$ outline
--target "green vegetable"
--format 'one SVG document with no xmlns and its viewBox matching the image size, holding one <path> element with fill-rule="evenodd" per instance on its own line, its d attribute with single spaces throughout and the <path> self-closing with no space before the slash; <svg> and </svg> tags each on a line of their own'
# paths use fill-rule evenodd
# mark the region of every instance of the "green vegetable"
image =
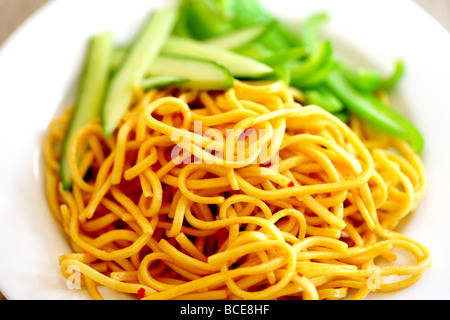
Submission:
<svg viewBox="0 0 450 320">
<path fill-rule="evenodd" d="M 402 77 L 403 77 L 405 70 L 405 65 L 404 61 L 400 60 L 399 60 L 395 62 L 395 69 L 392 75 L 387 79 L 382 80 L 378 87 L 376 89 L 386 90 L 390 90 L 394 88 Z"/>
<path fill-rule="evenodd" d="M 267 32 L 264 37 L 261 38 L 261 43 L 262 43 L 269 48 L 274 51 L 282 50 L 290 48 L 301 45 L 301 44 L 298 38 L 292 34 L 291 30 L 289 29 L 283 24 L 279 21 L 275 20 L 273 22 L 274 26 L 271 28 L 270 32 Z"/>
<path fill-rule="evenodd" d="M 187 1 L 182 1 L 179 6 L 178 11 L 178 18 L 174 26 L 173 31 L 173 35 L 190 38 L 194 38 L 194 34 L 193 33 L 190 29 L 189 24 L 190 18 L 188 12 L 188 5 Z"/>
<path fill-rule="evenodd" d="M 101 112 L 102 125 L 107 138 L 112 134 L 131 103 L 133 98 L 133 85 L 138 82 L 147 90 L 157 87 L 173 85 L 204 90 L 224 90 L 233 86 L 234 78 L 258 80 L 283 80 L 286 84 L 303 91 L 308 103 L 318 105 L 333 114 L 344 122 L 348 121 L 349 113 L 353 113 L 379 128 L 410 143 L 418 153 L 423 147 L 423 139 L 419 131 L 407 120 L 388 106 L 384 105 L 375 95 L 376 91 L 393 89 L 404 74 L 404 61 L 397 61 L 393 74 L 384 79 L 378 71 L 368 68 L 352 68 L 335 59 L 331 42 L 320 39 L 320 27 L 329 20 L 328 14 L 321 12 L 310 16 L 303 24 L 298 34 L 267 11 L 258 0 L 181 0 L 178 9 L 156 12 L 149 20 L 130 48 L 117 48 L 110 65 L 113 75 L 108 87 Z"/>
<path fill-rule="evenodd" d="M 312 15 L 306 20 L 301 29 L 300 35 L 300 39 L 302 44 L 309 47 L 313 47 L 319 40 L 319 28 L 326 22 L 328 22 L 329 16 L 325 13 L 317 13 Z"/>
<path fill-rule="evenodd" d="M 111 65 L 111 71 L 114 72 L 116 71 L 123 61 L 124 57 L 125 57 L 127 52 L 127 48 L 123 47 L 118 47 L 116 48 L 115 48 L 113 53 Z"/>
<path fill-rule="evenodd" d="M 229 32 L 250 26 L 265 24 L 272 20 L 272 15 L 262 6 L 258 0 L 180 0 L 180 17 L 174 29 L 174 35 L 187 37 L 199 40 L 205 40 L 225 34 Z"/>
<path fill-rule="evenodd" d="M 364 68 L 356 69 L 339 63 L 339 69 L 341 72 L 351 84 L 361 92 L 370 92 L 374 91 L 378 87 L 379 87 L 382 81 L 382 77 L 380 73 L 373 70 L 369 68 Z"/>
<path fill-rule="evenodd" d="M 207 39 L 204 43 L 215 47 L 224 49 L 233 50 L 243 46 L 248 45 L 261 39 L 267 33 L 273 28 L 274 24 L 272 23 L 268 23 L 264 24 L 251 26 L 235 30 L 213 38 Z"/>
<path fill-rule="evenodd" d="M 154 76 L 143 79 L 141 83 L 142 88 L 146 91 L 156 88 L 161 88 L 173 85 L 182 84 L 189 82 L 189 79 L 179 77 L 175 76 L 161 75 L 163 76 Z"/>
<path fill-rule="evenodd" d="M 102 102 L 109 77 L 114 46 L 113 45 L 113 37 L 111 33 L 107 32 L 96 35 L 91 38 L 83 71 L 79 85 L 73 113 L 70 123 L 63 142 L 60 163 L 60 174 L 64 189 L 68 190 L 72 188 L 73 180 L 69 163 L 68 152 L 70 141 L 74 134 L 83 126 L 89 123 L 99 115 Z"/>
<path fill-rule="evenodd" d="M 163 53 L 168 54 L 181 55 L 210 60 L 214 61 L 228 69 L 235 78 L 257 78 L 273 72 L 273 69 L 266 65 L 256 60 L 239 54 L 232 51 L 215 47 L 196 40 L 172 36 L 167 41 L 163 48 Z"/>
<path fill-rule="evenodd" d="M 322 67 L 330 62 L 332 58 L 333 53 L 333 49 L 331 43 L 327 41 L 316 43 L 311 53 L 305 60 L 301 61 L 297 61 L 290 66 L 292 81 L 294 85 L 301 88 L 301 84 L 305 81 Z"/>
<path fill-rule="evenodd" d="M 270 48 L 260 41 L 256 42 L 253 42 L 247 45 L 234 49 L 233 51 L 239 54 L 258 60 L 272 55 L 276 52 Z"/>
<path fill-rule="evenodd" d="M 336 95 L 329 89 L 325 86 L 319 86 L 313 89 L 307 90 L 304 92 L 307 100 L 309 104 L 313 104 L 321 107 L 331 113 L 343 112 L 344 106 L 340 99 L 336 97 Z"/>
<path fill-rule="evenodd" d="M 303 77 L 296 77 L 292 79 L 292 84 L 300 88 L 305 89 L 317 87 L 323 83 L 330 72 L 335 69 L 336 65 L 337 65 L 336 61 L 330 59 L 330 60 L 325 61 L 323 65 L 318 68 L 318 69 L 311 73 L 307 76 Z"/>
<path fill-rule="evenodd" d="M 153 12 L 147 20 L 141 31 L 132 44 L 110 82 L 108 87 L 106 96 L 102 107 L 101 114 L 102 125 L 105 137 L 108 139 L 115 130 L 121 119 L 128 109 L 133 99 L 133 84 L 142 80 L 150 65 L 159 54 L 168 37 L 172 32 L 177 16 L 177 11 L 172 8 Z"/>
<path fill-rule="evenodd" d="M 237 28 L 246 27 L 251 25 L 255 25 L 268 22 L 274 19 L 272 16 L 260 2 L 259 0 L 221 0 L 226 5 L 221 8 L 228 8 L 228 18 L 232 19 L 234 27 Z"/>
<path fill-rule="evenodd" d="M 186 16 L 186 29 L 195 39 L 204 40 L 223 34 L 232 30 L 234 26 L 222 16 L 220 8 L 215 1 L 207 0 L 197 1 L 199 0 L 184 0 L 181 5 Z"/>
<path fill-rule="evenodd" d="M 371 92 L 379 90 L 386 90 L 388 91 L 394 88 L 403 76 L 405 70 L 405 66 L 403 61 L 399 60 L 395 62 L 395 66 L 394 71 L 392 75 L 386 79 L 383 79 L 383 76 L 378 72 L 372 69 L 368 68 L 352 68 L 343 64 L 339 64 L 339 68 L 341 72 L 352 85 L 359 90 L 363 92 Z"/>
<path fill-rule="evenodd" d="M 348 112 L 344 111 L 343 111 L 336 113 L 333 115 L 344 123 L 348 124 L 349 120 L 349 116 Z"/>
<path fill-rule="evenodd" d="M 327 76 L 326 83 L 336 96 L 342 100 L 346 108 L 367 122 L 392 135 L 402 139 L 408 142 L 414 150 L 418 153 L 422 151 L 424 144 L 423 138 L 419 130 L 410 122 L 400 114 L 390 107 L 383 104 L 372 94 L 362 93 L 353 87 L 346 79 L 339 70 L 334 70 Z"/>
<path fill-rule="evenodd" d="M 147 76 L 154 77 L 169 76 L 189 80 L 186 82 L 176 84 L 180 86 L 205 90 L 224 90 L 232 87 L 234 83 L 234 79 L 229 70 L 213 61 L 190 57 L 173 55 L 160 55 L 147 71 Z"/>
<path fill-rule="evenodd" d="M 270 66 L 274 66 L 287 63 L 288 62 L 295 61 L 300 59 L 306 57 L 309 52 L 308 48 L 302 46 L 299 46 L 286 49 L 257 58 L 261 62 L 265 64 Z"/>
</svg>

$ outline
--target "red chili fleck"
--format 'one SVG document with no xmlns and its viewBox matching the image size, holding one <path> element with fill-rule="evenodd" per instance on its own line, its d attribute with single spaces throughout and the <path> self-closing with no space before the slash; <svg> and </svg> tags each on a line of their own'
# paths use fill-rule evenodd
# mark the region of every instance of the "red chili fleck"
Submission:
<svg viewBox="0 0 450 320">
<path fill-rule="evenodd" d="M 294 187 L 295 186 L 293 181 L 290 181 L 288 185 L 288 187 Z"/>
<path fill-rule="evenodd" d="M 145 297 L 145 290 L 144 288 L 140 288 L 137 293 L 138 297 L 138 300 L 140 300 Z"/>
<path fill-rule="evenodd" d="M 301 277 L 303 277 L 303 275 L 302 274 L 298 272 L 297 274 Z"/>
</svg>

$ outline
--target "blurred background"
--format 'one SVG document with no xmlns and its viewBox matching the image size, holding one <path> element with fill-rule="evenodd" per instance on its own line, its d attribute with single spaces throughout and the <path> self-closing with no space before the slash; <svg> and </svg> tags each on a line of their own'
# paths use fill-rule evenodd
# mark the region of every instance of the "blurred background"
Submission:
<svg viewBox="0 0 450 320">
<path fill-rule="evenodd" d="M 0 0 L 0 46 L 7 38 L 27 17 L 43 5 L 51 1 L 58 1 L 56 0 Z M 410 0 L 417 3 L 431 14 L 450 32 L 450 0 Z"/>
<path fill-rule="evenodd" d="M 0 0 L 0 47 L 8 37 L 13 33 L 15 29 L 33 13 L 45 4 L 51 1 L 58 1 L 56 0 Z M 450 0 L 410 0 L 417 3 L 433 16 L 450 32 Z M 0 301 L 5 299 L 0 291 Z"/>
</svg>

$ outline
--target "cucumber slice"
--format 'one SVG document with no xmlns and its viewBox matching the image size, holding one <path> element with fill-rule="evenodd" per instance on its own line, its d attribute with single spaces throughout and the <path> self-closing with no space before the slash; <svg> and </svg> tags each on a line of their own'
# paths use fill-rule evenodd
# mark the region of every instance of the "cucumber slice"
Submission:
<svg viewBox="0 0 450 320">
<path fill-rule="evenodd" d="M 151 89 L 157 88 L 161 88 L 173 85 L 187 83 L 185 82 L 189 82 L 189 79 L 173 76 L 161 75 L 163 76 L 153 76 L 142 80 L 141 85 L 144 90 L 147 91 Z"/>
<path fill-rule="evenodd" d="M 234 78 L 228 69 L 212 61 L 190 57 L 173 55 L 160 55 L 155 61 L 148 70 L 147 75 L 152 76 L 169 76 L 187 79 L 190 81 L 179 85 L 181 86 L 195 89 L 206 90 L 224 90 L 233 86 L 234 82 Z"/>
<path fill-rule="evenodd" d="M 273 23 L 267 24 L 252 26 L 237 30 L 231 32 L 217 37 L 206 40 L 204 43 L 215 47 L 230 50 L 234 50 L 243 46 L 254 42 L 271 30 L 274 25 Z"/>
<path fill-rule="evenodd" d="M 110 74 L 110 69 L 114 48 L 113 37 L 111 33 L 107 32 L 93 36 L 90 40 L 83 71 L 79 85 L 76 100 L 72 117 L 63 142 L 60 161 L 60 174 L 64 189 L 69 190 L 72 188 L 73 180 L 70 169 L 68 152 L 70 141 L 74 134 L 83 126 L 89 123 L 99 115 L 102 102 Z"/>
<path fill-rule="evenodd" d="M 111 65 L 111 72 L 115 72 L 119 66 L 121 66 L 122 63 L 125 57 L 127 52 L 127 48 L 125 47 L 119 47 L 114 49 Z"/>
<path fill-rule="evenodd" d="M 133 84 L 142 80 L 147 70 L 154 60 L 159 54 L 164 44 L 171 33 L 175 24 L 177 16 L 177 10 L 171 8 L 154 11 L 147 20 L 141 31 L 134 41 L 131 47 L 127 52 L 121 64 L 118 68 L 110 82 L 101 112 L 102 125 L 105 137 L 108 139 L 115 130 L 120 121 L 130 106 L 133 99 Z"/>
<path fill-rule="evenodd" d="M 167 41 L 163 49 L 163 53 L 169 54 L 182 55 L 205 59 L 214 61 L 225 67 L 237 78 L 257 78 L 273 72 L 272 68 L 256 60 L 225 49 L 215 47 L 192 39 L 171 36 Z"/>
</svg>

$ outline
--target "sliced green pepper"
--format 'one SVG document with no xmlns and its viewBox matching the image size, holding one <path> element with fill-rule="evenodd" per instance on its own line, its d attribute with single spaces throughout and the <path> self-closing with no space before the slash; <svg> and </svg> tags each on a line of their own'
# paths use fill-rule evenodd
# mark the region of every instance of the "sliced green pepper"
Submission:
<svg viewBox="0 0 450 320">
<path fill-rule="evenodd" d="M 382 81 L 382 77 L 381 74 L 369 68 L 363 68 L 357 69 L 340 63 L 338 67 L 341 72 L 351 84 L 359 90 L 359 91 L 368 93 L 374 91 L 378 87 L 379 87 Z"/>
<path fill-rule="evenodd" d="M 333 51 L 330 41 L 325 41 L 316 44 L 313 49 L 311 53 L 305 60 L 301 61 L 297 61 L 290 65 L 292 80 L 300 82 L 306 79 L 323 66 L 328 63 L 332 59 Z"/>
<path fill-rule="evenodd" d="M 273 72 L 268 74 L 261 77 L 260 76 L 260 80 L 277 81 L 282 81 L 287 85 L 289 85 L 291 81 L 289 69 L 287 68 L 286 64 L 280 64 L 273 67 Z"/>
<path fill-rule="evenodd" d="M 233 12 L 233 20 L 235 28 L 239 28 L 251 25 L 259 24 L 268 22 L 274 19 L 273 17 L 260 2 L 259 0 L 228 0 L 225 5 L 229 8 L 227 12 Z"/>
<path fill-rule="evenodd" d="M 235 0 L 215 0 L 217 7 L 224 19 L 231 20 L 234 18 L 235 10 L 235 6 L 234 8 L 235 2 Z"/>
<path fill-rule="evenodd" d="M 358 69 L 347 66 L 348 65 L 339 64 L 339 69 L 349 82 L 351 82 L 354 87 L 363 92 L 372 92 L 378 90 L 390 90 L 394 88 L 403 76 L 405 68 L 403 61 L 399 60 L 395 62 L 395 66 L 394 71 L 392 75 L 386 79 L 383 79 L 383 76 L 378 72 L 372 69 L 368 68 L 362 68 Z"/>
<path fill-rule="evenodd" d="M 282 24 L 278 20 L 273 20 L 271 29 L 259 41 L 269 48 L 274 51 L 283 50 L 296 46 L 300 45 L 300 42 L 295 40 L 288 29 Z"/>
<path fill-rule="evenodd" d="M 338 118 L 340 120 L 346 124 L 348 124 L 349 120 L 349 113 L 346 111 L 340 111 L 342 112 L 335 113 L 334 116 Z"/>
<path fill-rule="evenodd" d="M 306 77 L 298 78 L 292 78 L 292 84 L 298 88 L 303 89 L 313 88 L 318 86 L 323 83 L 330 72 L 336 68 L 337 62 L 330 59 L 324 63 L 321 67 L 310 74 Z"/>
<path fill-rule="evenodd" d="M 178 12 L 178 18 L 176 23 L 174 27 L 173 34 L 179 36 L 191 38 L 195 37 L 188 25 L 189 21 L 188 11 L 186 8 L 188 4 L 188 2 L 183 0 L 179 7 Z"/>
<path fill-rule="evenodd" d="M 235 48 L 234 51 L 257 59 L 262 59 L 267 58 L 267 60 L 273 60 L 271 64 L 280 63 L 275 60 L 282 60 L 286 57 L 285 61 L 290 60 L 294 60 L 304 56 L 303 52 L 305 51 L 304 47 L 299 45 L 297 40 L 295 44 L 288 34 L 287 29 L 277 21 L 275 20 L 270 22 L 266 32 L 252 42 L 238 48 Z"/>
<path fill-rule="evenodd" d="M 283 41 L 284 45 L 284 49 L 292 47 L 294 47 L 302 45 L 300 38 L 287 26 L 283 23 L 278 20 L 274 19 L 275 23 L 275 25 L 272 31 L 272 36 L 281 40 L 279 41 Z"/>
<path fill-rule="evenodd" d="M 274 51 L 267 47 L 267 46 L 260 42 L 254 42 L 252 43 L 244 46 L 233 50 L 235 52 L 258 60 L 261 58 L 273 55 Z"/>
<path fill-rule="evenodd" d="M 323 24 L 328 21 L 329 17 L 327 13 L 317 13 L 307 18 L 301 29 L 300 37 L 302 44 L 312 47 L 319 41 L 319 28 Z"/>
<path fill-rule="evenodd" d="M 353 87 L 340 72 L 336 69 L 329 74 L 326 80 L 328 86 L 345 105 L 347 109 L 367 122 L 392 135 L 407 141 L 411 146 L 415 152 L 420 153 L 424 145 L 424 140 L 419 130 L 409 121 L 400 114 L 390 107 L 385 105 L 372 94 L 362 93 Z"/>
<path fill-rule="evenodd" d="M 220 10 L 215 9 L 209 2 L 213 3 L 212 1 L 196 0 L 184 0 L 184 11 L 186 15 L 186 25 L 188 29 L 197 40 L 204 40 L 231 31 L 234 27 L 232 21 L 228 21 L 220 15 Z"/>
<path fill-rule="evenodd" d="M 336 96 L 332 91 L 325 86 L 318 86 L 316 88 L 304 91 L 308 104 L 311 104 L 319 106 L 324 109 L 331 113 L 335 113 L 340 112 L 344 109 L 344 105 Z"/>
<path fill-rule="evenodd" d="M 405 65 L 404 61 L 400 60 L 396 60 L 395 65 L 394 71 L 393 73 L 389 78 L 382 80 L 378 87 L 375 89 L 380 90 L 390 90 L 396 86 L 401 78 L 402 78 L 405 72 Z"/>
<path fill-rule="evenodd" d="M 276 66 L 274 65 L 284 64 L 287 62 L 298 60 L 304 58 L 309 52 L 308 48 L 301 46 L 297 46 L 272 53 L 266 56 L 258 58 L 259 61 L 264 63 L 270 66 Z"/>
</svg>

